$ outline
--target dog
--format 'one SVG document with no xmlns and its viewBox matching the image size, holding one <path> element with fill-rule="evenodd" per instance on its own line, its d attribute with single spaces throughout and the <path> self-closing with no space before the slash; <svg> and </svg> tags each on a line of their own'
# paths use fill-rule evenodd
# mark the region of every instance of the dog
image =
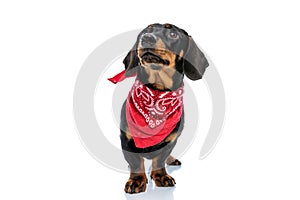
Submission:
<svg viewBox="0 0 300 200">
<path fill-rule="evenodd" d="M 176 184 L 175 180 L 166 172 L 165 163 L 169 165 L 181 165 L 180 161 L 172 156 L 171 153 L 183 129 L 184 121 L 183 96 L 184 86 L 183 80 L 185 76 L 192 80 L 200 80 L 209 64 L 205 56 L 197 46 L 193 39 L 186 31 L 171 24 L 160 24 L 156 23 L 148 26 L 140 32 L 134 45 L 123 60 L 125 67 L 125 77 L 136 76 L 136 80 L 129 94 L 122 107 L 121 113 L 120 130 L 121 132 L 120 137 L 123 155 L 130 168 L 130 176 L 125 186 L 124 191 L 131 194 L 145 192 L 148 181 L 144 166 L 144 158 L 148 159 L 152 159 L 152 166 L 150 177 L 158 187 L 171 187 Z"/>
</svg>

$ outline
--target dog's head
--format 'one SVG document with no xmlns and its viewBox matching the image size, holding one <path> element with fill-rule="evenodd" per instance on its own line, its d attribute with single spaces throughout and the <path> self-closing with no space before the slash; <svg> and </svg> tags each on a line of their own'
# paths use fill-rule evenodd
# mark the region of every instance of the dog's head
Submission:
<svg viewBox="0 0 300 200">
<path fill-rule="evenodd" d="M 207 60 L 194 41 L 184 30 L 170 24 L 152 24 L 143 30 L 138 36 L 135 44 L 123 61 L 126 71 L 125 76 L 129 76 L 136 72 L 139 79 L 146 85 L 161 90 L 172 90 L 182 86 L 183 75 L 185 75 L 192 80 L 197 80 L 202 78 L 206 68 L 209 65 Z"/>
</svg>

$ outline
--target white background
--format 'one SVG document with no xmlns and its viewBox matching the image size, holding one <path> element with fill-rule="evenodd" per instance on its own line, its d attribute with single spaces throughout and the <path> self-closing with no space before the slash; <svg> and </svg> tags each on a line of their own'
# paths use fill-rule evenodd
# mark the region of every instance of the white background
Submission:
<svg viewBox="0 0 300 200">
<path fill-rule="evenodd" d="M 299 55 L 300 47 L 299 6 L 296 1 L 289 0 L 281 1 L 243 1 L 239 0 L 217 1 L 200 1 L 196 4 L 188 1 L 111 1 L 51 1 L 47 3 L 42 1 L 0 1 L 0 96 L 0 199 L 103 199 L 108 197 L 112 199 L 152 199 L 183 199 L 189 196 L 198 199 L 299 199 L 300 170 L 300 134 Z M 188 31 L 208 54 L 215 64 L 223 80 L 227 102 L 226 122 L 221 138 L 213 152 L 204 160 L 197 160 L 199 144 L 195 143 L 191 150 L 182 159 L 184 167 L 172 173 L 177 182 L 176 188 L 171 190 L 149 190 L 149 195 L 129 197 L 123 193 L 123 187 L 127 179 L 127 174 L 118 173 L 103 166 L 91 157 L 83 147 L 77 134 L 72 115 L 72 95 L 76 78 L 82 64 L 88 55 L 100 44 L 111 37 L 122 32 L 144 27 L 153 22 L 170 22 Z"/>
</svg>

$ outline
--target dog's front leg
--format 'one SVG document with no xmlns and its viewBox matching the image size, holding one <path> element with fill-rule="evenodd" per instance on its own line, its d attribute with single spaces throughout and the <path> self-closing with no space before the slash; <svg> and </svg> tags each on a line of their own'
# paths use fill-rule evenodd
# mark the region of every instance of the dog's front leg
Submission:
<svg viewBox="0 0 300 200">
<path fill-rule="evenodd" d="M 175 185 L 176 183 L 173 177 L 170 176 L 167 172 L 165 168 L 165 164 L 166 160 L 170 154 L 170 153 L 172 149 L 165 151 L 163 151 L 163 153 L 152 159 L 152 168 L 150 176 L 151 176 L 151 179 L 153 179 L 157 187 L 171 187 Z"/>
<path fill-rule="evenodd" d="M 146 190 L 146 186 L 148 182 L 145 172 L 144 164 L 144 160 L 139 154 L 135 153 L 127 152 L 128 151 L 123 151 L 124 156 L 129 165 L 130 169 L 130 176 L 125 186 L 124 191 L 127 193 L 132 193 L 130 194 L 143 192 Z"/>
</svg>

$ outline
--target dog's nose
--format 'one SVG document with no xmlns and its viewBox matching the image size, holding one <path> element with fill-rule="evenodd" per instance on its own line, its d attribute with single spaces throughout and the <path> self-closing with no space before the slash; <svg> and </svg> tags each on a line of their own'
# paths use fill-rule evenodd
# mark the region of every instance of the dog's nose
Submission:
<svg viewBox="0 0 300 200">
<path fill-rule="evenodd" d="M 146 33 L 142 36 L 141 41 L 141 45 L 144 47 L 152 47 L 156 42 L 156 38 L 154 34 L 150 33 Z"/>
</svg>

